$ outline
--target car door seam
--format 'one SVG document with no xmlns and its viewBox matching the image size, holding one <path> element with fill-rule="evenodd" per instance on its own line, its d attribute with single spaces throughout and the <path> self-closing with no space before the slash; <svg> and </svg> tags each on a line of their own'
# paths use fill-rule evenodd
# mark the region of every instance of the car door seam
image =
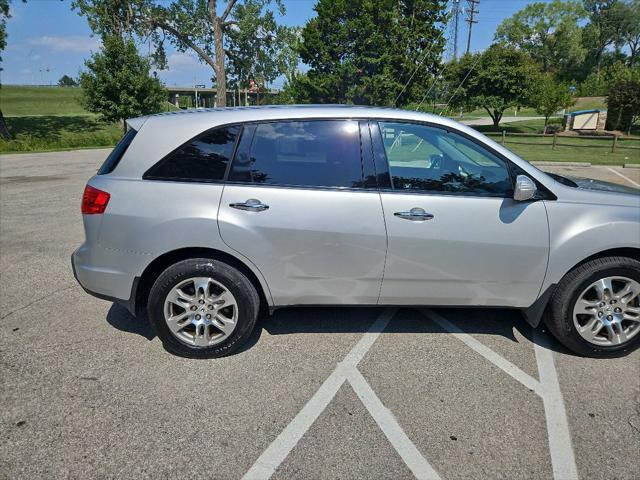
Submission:
<svg viewBox="0 0 640 480">
<path fill-rule="evenodd" d="M 545 269 L 545 273 L 543 277 L 542 282 L 540 286 L 539 291 L 536 297 L 536 301 L 542 295 L 543 289 L 546 283 L 547 277 L 549 272 L 551 249 L 551 228 L 549 220 L 549 215 L 545 200 L 540 200 L 543 205 L 545 213 L 547 229 L 547 260 Z"/>
<path fill-rule="evenodd" d="M 379 287 L 379 291 L 377 300 L 376 304 L 380 304 L 380 301 L 386 270 L 388 253 L 389 249 L 389 235 L 383 203 L 382 197 L 382 193 L 378 190 L 378 196 L 380 203 L 380 205 L 385 232 L 385 237 L 386 241 L 385 246 L 385 254 L 382 273 Z"/>
<path fill-rule="evenodd" d="M 268 295 L 268 303 L 272 306 L 276 306 L 268 283 L 265 276 L 255 263 L 250 259 L 235 249 L 227 243 L 222 234 L 219 217 L 223 202 L 226 185 L 224 183 L 222 190 L 219 203 L 218 208 L 216 215 L 216 223 L 220 239 L 225 246 L 230 249 L 238 255 L 247 263 L 249 263 L 255 270 L 259 274 L 263 281 L 264 286 L 266 290 L 265 295 L 269 294 Z"/>
</svg>

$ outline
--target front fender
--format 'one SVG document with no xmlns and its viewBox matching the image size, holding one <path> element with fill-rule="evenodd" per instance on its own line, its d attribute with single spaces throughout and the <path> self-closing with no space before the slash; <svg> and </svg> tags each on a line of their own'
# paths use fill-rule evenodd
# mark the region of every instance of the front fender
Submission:
<svg viewBox="0 0 640 480">
<path fill-rule="evenodd" d="M 640 248 L 640 223 L 638 217 L 638 208 L 630 206 L 617 206 L 559 202 L 546 202 L 548 215 L 550 238 L 550 255 L 547 272 L 541 291 L 545 291 L 551 284 L 556 284 L 575 266 L 586 258 L 607 250 L 619 248 Z"/>
</svg>

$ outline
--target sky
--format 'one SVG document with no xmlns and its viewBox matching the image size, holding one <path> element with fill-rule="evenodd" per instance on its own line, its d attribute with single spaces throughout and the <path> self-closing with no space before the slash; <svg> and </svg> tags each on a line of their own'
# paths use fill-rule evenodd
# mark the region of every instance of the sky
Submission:
<svg viewBox="0 0 640 480">
<path fill-rule="evenodd" d="M 11 17 L 7 22 L 7 47 L 2 55 L 3 59 L 0 79 L 3 84 L 33 84 L 42 85 L 55 84 L 64 73 L 75 78 L 83 68 L 85 59 L 100 48 L 99 39 L 92 36 L 86 20 L 70 9 L 71 0 L 30 0 L 26 3 L 14 0 L 11 6 Z M 534 0 L 480 0 L 480 4 L 476 7 L 479 13 L 476 17 L 478 23 L 473 26 L 471 51 L 483 50 L 491 44 L 496 27 L 503 20 Z M 167 48 L 169 70 L 158 71 L 159 78 L 168 86 L 192 86 L 196 84 L 211 85 L 211 68 L 199 63 L 195 54 L 183 53 Z M 291 26 L 302 26 L 315 15 L 313 8 L 316 0 L 284 0 L 286 14 L 278 19 L 280 23 Z M 463 52 L 466 46 L 467 24 L 461 21 L 458 52 Z M 283 80 L 279 79 L 274 82 L 274 88 L 281 88 Z M 467 1 L 461 0 L 461 5 L 466 6 Z M 147 53 L 142 46 L 141 53 Z"/>
</svg>

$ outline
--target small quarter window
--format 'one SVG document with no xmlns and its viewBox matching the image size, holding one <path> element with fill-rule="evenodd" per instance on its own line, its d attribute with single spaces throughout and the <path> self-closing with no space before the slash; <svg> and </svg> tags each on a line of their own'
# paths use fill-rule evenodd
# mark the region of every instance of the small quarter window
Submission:
<svg viewBox="0 0 640 480">
<path fill-rule="evenodd" d="M 359 188 L 363 186 L 359 127 L 358 122 L 346 120 L 318 120 L 316 121 L 300 121 L 270 122 L 257 125 L 251 144 L 247 146 L 243 141 L 233 163 L 228 181 L 242 182 L 269 185 Z"/>
<path fill-rule="evenodd" d="M 147 171 L 144 176 L 145 179 L 183 181 L 208 182 L 222 180 L 233 152 L 236 141 L 240 131 L 240 126 L 225 127 L 212 129 L 199 135 L 174 151 Z"/>
<path fill-rule="evenodd" d="M 133 129 L 129 129 L 114 148 L 100 168 L 97 173 L 99 175 L 104 175 L 112 172 L 116 167 L 136 135 L 137 131 Z"/>
</svg>

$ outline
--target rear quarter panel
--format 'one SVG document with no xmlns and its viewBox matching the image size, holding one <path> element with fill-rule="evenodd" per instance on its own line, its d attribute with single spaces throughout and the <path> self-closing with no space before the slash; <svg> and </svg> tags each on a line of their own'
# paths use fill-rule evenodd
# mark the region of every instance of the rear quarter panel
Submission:
<svg viewBox="0 0 640 480">
<path fill-rule="evenodd" d="M 271 297 L 265 281 L 257 267 L 246 258 L 233 251 L 222 242 L 218 228 L 217 215 L 223 188 L 223 184 L 139 180 L 105 176 L 97 176 L 92 179 L 91 184 L 110 193 L 111 197 L 107 210 L 103 216 L 98 237 L 99 248 L 111 256 L 111 261 L 117 263 L 117 268 L 139 277 L 149 264 L 160 255 L 183 248 L 210 248 L 228 253 L 242 261 L 249 267 L 260 281 L 269 302 Z"/>
</svg>

